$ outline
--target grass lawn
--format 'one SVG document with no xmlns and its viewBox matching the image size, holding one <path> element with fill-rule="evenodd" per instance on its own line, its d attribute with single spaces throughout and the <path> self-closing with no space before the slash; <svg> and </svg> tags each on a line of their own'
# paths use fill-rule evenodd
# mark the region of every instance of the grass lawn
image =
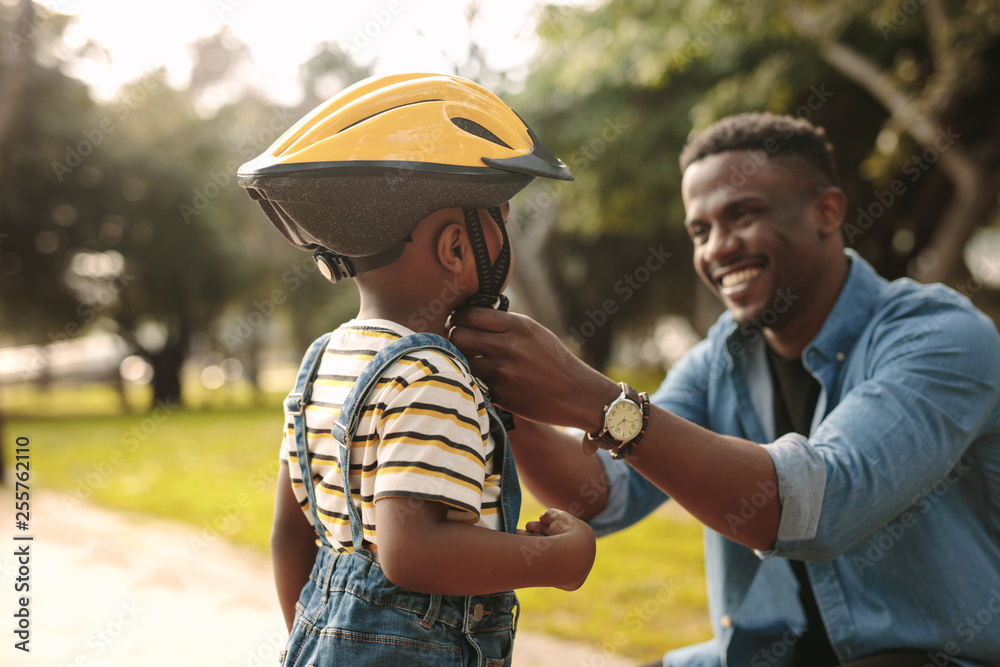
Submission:
<svg viewBox="0 0 1000 667">
<path fill-rule="evenodd" d="M 280 397 L 268 397 L 259 407 L 204 410 L 156 410 L 151 413 L 117 414 L 114 406 L 95 416 L 15 416 L 9 394 L 4 396 L 5 410 L 9 410 L 4 443 L 8 457 L 15 436 L 26 435 L 32 439 L 32 483 L 58 493 L 66 505 L 66 518 L 71 520 L 73 504 L 82 500 L 178 520 L 199 528 L 206 541 L 222 537 L 267 552 L 281 424 Z M 523 606 L 521 628 L 591 643 L 609 654 L 627 655 L 639 660 L 653 660 L 664 650 L 709 638 L 700 528 L 694 521 L 675 512 L 660 512 L 634 527 L 598 541 L 598 558 L 589 580 L 579 591 L 568 593 L 552 589 L 530 589 L 519 592 Z M 522 509 L 521 526 L 543 509 L 527 494 Z M 97 412 L 108 402 L 84 396 L 73 403 Z"/>
</svg>

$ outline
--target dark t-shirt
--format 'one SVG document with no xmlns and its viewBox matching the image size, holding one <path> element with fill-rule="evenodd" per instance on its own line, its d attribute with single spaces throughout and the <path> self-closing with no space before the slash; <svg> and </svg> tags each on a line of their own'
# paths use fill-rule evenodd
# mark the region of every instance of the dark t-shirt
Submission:
<svg viewBox="0 0 1000 667">
<path fill-rule="evenodd" d="M 808 436 L 821 387 L 818 382 L 804 367 L 799 358 L 789 361 L 782 359 L 773 353 L 768 346 L 768 361 L 774 398 L 773 405 L 776 438 L 791 432 Z M 826 667 L 840 664 L 831 646 L 810 584 L 807 570 L 803 562 L 789 559 L 789 563 L 799 582 L 799 598 L 806 616 L 807 630 L 797 639 L 794 649 L 795 665 L 803 667 Z"/>
</svg>

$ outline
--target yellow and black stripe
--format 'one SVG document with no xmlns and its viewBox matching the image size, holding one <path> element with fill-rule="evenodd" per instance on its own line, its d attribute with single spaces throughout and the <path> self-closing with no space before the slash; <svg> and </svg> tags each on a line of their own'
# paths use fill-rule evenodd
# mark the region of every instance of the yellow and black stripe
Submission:
<svg viewBox="0 0 1000 667">
<path fill-rule="evenodd" d="M 366 549 L 377 549 L 376 501 L 388 497 L 414 498 L 448 505 L 448 519 L 471 523 L 494 529 L 503 530 L 499 504 L 500 480 L 494 466 L 494 443 L 490 435 L 485 400 L 475 379 L 454 360 L 440 350 L 423 350 L 404 355 L 376 384 L 364 407 L 352 442 L 349 466 L 352 496 L 361 513 Z M 317 492 L 318 511 L 332 545 L 342 551 L 352 551 L 351 531 L 343 486 L 339 447 L 331 433 L 347 395 L 368 362 L 385 346 L 411 331 L 388 321 L 351 322 L 335 330 L 321 362 L 310 403 L 305 410 L 306 434 Z M 293 489 L 308 518 L 312 521 L 307 495 L 299 474 L 292 421 L 287 418 L 281 457 L 289 466 Z"/>
</svg>

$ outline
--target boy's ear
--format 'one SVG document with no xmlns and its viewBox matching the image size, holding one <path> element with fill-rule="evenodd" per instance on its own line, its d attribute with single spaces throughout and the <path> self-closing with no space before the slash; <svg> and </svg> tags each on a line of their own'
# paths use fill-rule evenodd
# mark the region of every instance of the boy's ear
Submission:
<svg viewBox="0 0 1000 667">
<path fill-rule="evenodd" d="M 447 271 L 457 274 L 462 273 L 466 268 L 465 264 L 469 259 L 468 244 L 466 231 L 463 225 L 453 222 L 444 226 L 439 233 L 437 240 L 437 252 L 438 260 Z"/>
</svg>

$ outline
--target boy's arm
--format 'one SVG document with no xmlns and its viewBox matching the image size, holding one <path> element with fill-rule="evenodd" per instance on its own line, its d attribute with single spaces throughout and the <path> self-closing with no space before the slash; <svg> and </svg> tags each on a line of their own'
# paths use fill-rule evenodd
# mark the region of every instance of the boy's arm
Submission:
<svg viewBox="0 0 1000 667">
<path fill-rule="evenodd" d="M 375 502 L 379 559 L 386 576 L 396 585 L 418 592 L 448 595 L 483 595 L 527 587 L 546 586 L 575 590 L 583 584 L 593 564 L 596 553 L 596 543 L 592 528 L 565 511 L 550 509 L 536 522 L 529 522 L 526 527 L 531 533 L 521 531 L 514 535 L 464 523 L 446 520 L 447 506 L 438 502 L 422 500 L 415 508 L 412 497 L 384 497 Z"/>
<path fill-rule="evenodd" d="M 520 480 L 543 505 L 567 510 L 575 516 L 585 520 L 591 519 L 605 507 L 608 499 L 608 484 L 603 467 L 597 456 L 584 456 L 582 448 L 581 437 L 552 426 L 516 417 L 516 428 L 508 433 L 511 448 Z"/>
<path fill-rule="evenodd" d="M 293 492 L 287 463 L 282 461 L 278 477 L 271 542 L 272 559 L 278 596 L 287 627 L 291 631 L 294 619 L 296 603 L 313 567 L 317 551 L 315 531 L 307 519 Z"/>
</svg>

